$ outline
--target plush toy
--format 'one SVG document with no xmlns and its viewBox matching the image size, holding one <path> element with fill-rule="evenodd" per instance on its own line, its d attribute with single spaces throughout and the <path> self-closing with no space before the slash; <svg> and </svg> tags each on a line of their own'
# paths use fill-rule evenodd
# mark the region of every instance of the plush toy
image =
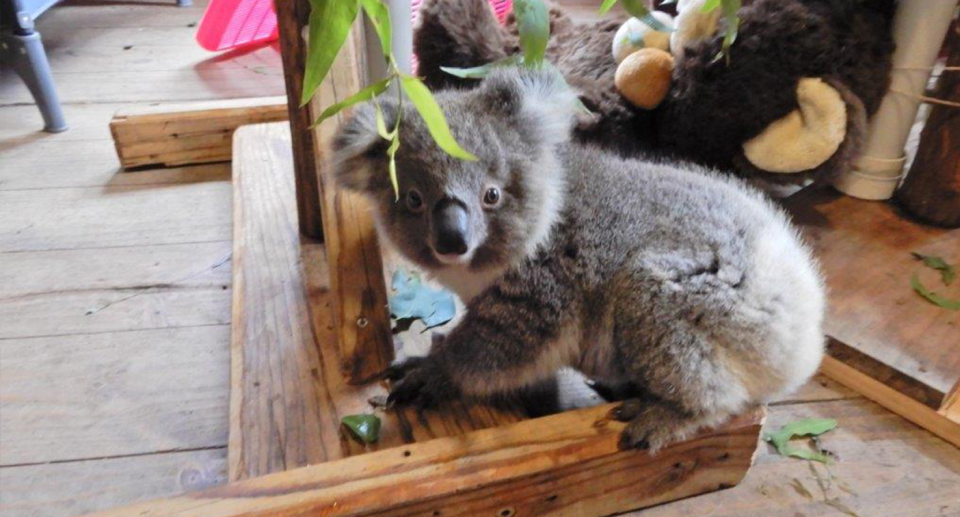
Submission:
<svg viewBox="0 0 960 517">
<path fill-rule="evenodd" d="M 717 10 L 703 13 L 704 0 L 679 0 L 668 45 L 673 61 L 665 59 L 662 38 L 642 31 L 628 40 L 633 47 L 617 52 L 616 32 L 629 32 L 636 23 L 614 18 L 577 22 L 555 7 L 550 9 L 551 35 L 546 56 L 564 75 L 593 116 L 582 116 L 574 136 L 628 155 L 667 155 L 708 165 L 743 176 L 778 183 L 796 183 L 827 178 L 851 166 L 864 135 L 867 117 L 876 110 L 888 87 L 892 52 L 891 24 L 895 0 L 754 0 L 740 10 L 738 36 L 725 57 L 720 57 L 725 21 Z M 513 16 L 501 27 L 484 0 L 424 0 L 413 44 L 420 61 L 420 72 L 430 87 L 473 87 L 477 81 L 457 78 L 440 71 L 441 66 L 472 67 L 520 52 Z M 619 66 L 629 65 L 616 80 L 620 53 L 626 54 Z M 672 68 L 672 76 L 664 89 L 664 71 Z"/>
</svg>

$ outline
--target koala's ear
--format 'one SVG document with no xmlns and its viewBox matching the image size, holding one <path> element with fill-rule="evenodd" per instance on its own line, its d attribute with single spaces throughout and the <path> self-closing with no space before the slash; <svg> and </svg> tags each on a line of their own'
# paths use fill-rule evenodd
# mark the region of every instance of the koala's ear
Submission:
<svg viewBox="0 0 960 517">
<path fill-rule="evenodd" d="M 564 80 L 558 71 L 545 69 L 533 70 L 510 67 L 494 71 L 483 83 L 480 92 L 493 108 L 516 121 L 519 131 L 523 138 L 536 145 L 553 146 L 568 140 L 575 123 L 579 102 L 576 93 Z"/>
<path fill-rule="evenodd" d="M 376 173 L 386 164 L 386 151 L 389 143 L 378 135 L 376 124 L 376 112 L 372 103 L 367 103 L 356 110 L 351 118 L 341 125 L 332 141 L 333 155 L 330 163 L 338 185 L 342 188 L 363 193 L 371 193 L 378 189 L 380 182 L 375 180 L 382 175 Z M 392 127 L 396 118 L 396 107 L 394 103 L 384 102 L 381 107 L 387 127 Z"/>
</svg>

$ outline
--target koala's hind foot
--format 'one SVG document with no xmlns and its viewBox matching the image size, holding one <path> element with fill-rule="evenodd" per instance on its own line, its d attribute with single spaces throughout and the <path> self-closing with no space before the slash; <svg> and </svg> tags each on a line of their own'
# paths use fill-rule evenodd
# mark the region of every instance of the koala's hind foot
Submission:
<svg viewBox="0 0 960 517">
<path fill-rule="evenodd" d="M 620 449 L 646 449 L 653 453 L 667 445 L 687 438 L 708 422 L 704 418 L 696 416 L 657 400 L 632 398 L 625 401 L 619 406 L 611 410 L 610 417 L 616 420 L 628 423 L 621 435 L 619 445 Z"/>
</svg>

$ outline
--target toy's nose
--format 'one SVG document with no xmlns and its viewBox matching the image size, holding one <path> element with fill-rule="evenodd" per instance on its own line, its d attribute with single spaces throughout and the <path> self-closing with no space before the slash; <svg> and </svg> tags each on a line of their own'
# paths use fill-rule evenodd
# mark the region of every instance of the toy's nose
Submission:
<svg viewBox="0 0 960 517">
<path fill-rule="evenodd" d="M 466 209 L 461 202 L 450 198 L 444 198 L 437 203 L 434 209 L 433 216 L 435 231 L 434 249 L 437 253 L 443 255 L 463 255 L 468 251 L 469 233 L 469 217 Z"/>
</svg>

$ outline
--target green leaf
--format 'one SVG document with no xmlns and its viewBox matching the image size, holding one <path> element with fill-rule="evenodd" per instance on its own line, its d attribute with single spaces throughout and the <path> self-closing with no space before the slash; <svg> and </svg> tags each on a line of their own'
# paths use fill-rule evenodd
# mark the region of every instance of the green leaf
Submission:
<svg viewBox="0 0 960 517">
<path fill-rule="evenodd" d="M 342 423 L 352 434 L 365 443 L 369 444 L 378 441 L 381 424 L 380 418 L 372 414 L 357 414 L 355 415 L 347 415 L 342 418 Z"/>
<path fill-rule="evenodd" d="M 922 261 L 925 266 L 940 271 L 943 284 L 948 286 L 952 284 L 956 274 L 954 266 L 948 263 L 942 258 L 938 256 L 924 255 L 917 253 L 911 253 L 915 258 Z"/>
<path fill-rule="evenodd" d="M 666 25 L 652 16 L 650 11 L 643 2 L 643 0 L 623 0 L 624 7 L 628 13 L 653 29 L 657 31 L 666 32 L 673 32 L 673 28 Z"/>
<path fill-rule="evenodd" d="M 309 29 L 306 62 L 302 89 L 301 106 L 306 105 L 326 76 L 346 38 L 359 11 L 357 0 L 310 0 L 311 12 L 308 23 Z"/>
<path fill-rule="evenodd" d="M 389 77 L 370 85 L 344 100 L 328 107 L 322 112 L 313 125 L 315 126 L 344 109 L 360 102 L 368 101 L 386 90 L 393 77 Z"/>
<path fill-rule="evenodd" d="M 520 46 L 523 52 L 525 65 L 532 67 L 539 66 L 543 61 L 549 37 L 550 27 L 547 8 L 541 0 L 514 0 L 513 7 L 519 34 Z"/>
<path fill-rule="evenodd" d="M 794 437 L 818 436 L 835 428 L 838 422 L 834 419 L 824 419 L 808 418 L 789 423 L 774 433 L 765 433 L 764 440 L 774 445 L 780 455 L 801 458 L 826 463 L 830 457 L 825 453 L 802 449 L 789 445 L 789 441 Z"/>
<path fill-rule="evenodd" d="M 392 134 L 391 142 L 387 150 L 388 160 L 389 158 L 388 167 L 389 178 L 395 194 L 395 201 L 399 201 L 399 188 L 396 167 L 395 156 L 399 146 L 399 132 L 395 129 Z"/>
<path fill-rule="evenodd" d="M 359 0 L 362 7 L 375 29 L 381 43 L 382 51 L 385 57 L 390 57 L 392 52 L 391 39 L 391 34 L 392 30 L 388 7 L 380 0 Z"/>
<path fill-rule="evenodd" d="M 710 12 L 720 6 L 722 0 L 706 0 L 701 8 L 701 12 L 706 13 Z"/>
<path fill-rule="evenodd" d="M 477 161 L 476 157 L 460 147 L 451 132 L 444 115 L 440 107 L 429 90 L 419 78 L 404 74 L 400 74 L 401 86 L 423 119 L 431 135 L 441 149 L 452 156 L 469 161 Z"/>
<path fill-rule="evenodd" d="M 599 14 L 605 14 L 616 4 L 618 0 L 604 0 L 601 5 L 599 10 Z"/>
<path fill-rule="evenodd" d="M 739 10 L 741 6 L 741 0 L 720 0 L 726 25 L 726 29 L 721 50 L 714 59 L 714 62 L 722 57 L 726 57 L 729 66 L 729 49 L 736 40 L 740 21 L 738 15 Z"/>
<path fill-rule="evenodd" d="M 952 310 L 960 310 L 960 300 L 954 299 L 946 298 L 926 288 L 920 281 L 918 273 L 915 272 L 911 277 L 910 282 L 914 291 L 931 303 L 945 309 Z"/>
<path fill-rule="evenodd" d="M 523 57 L 518 55 L 514 55 L 505 57 L 487 64 L 469 68 L 439 67 L 444 72 L 457 77 L 467 79 L 481 79 L 487 76 L 493 70 L 499 67 L 519 65 L 523 64 Z"/>
</svg>

